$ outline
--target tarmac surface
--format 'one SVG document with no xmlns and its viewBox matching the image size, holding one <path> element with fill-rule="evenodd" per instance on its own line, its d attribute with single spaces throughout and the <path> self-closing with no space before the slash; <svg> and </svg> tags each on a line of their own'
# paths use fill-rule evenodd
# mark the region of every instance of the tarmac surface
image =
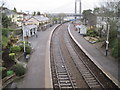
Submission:
<svg viewBox="0 0 120 90">
<path fill-rule="evenodd" d="M 48 68 L 49 70 L 48 63 L 45 62 L 50 62 L 45 60 L 47 60 L 46 57 L 47 51 L 46 49 L 48 45 L 48 41 L 50 40 L 50 34 L 52 31 L 56 26 L 56 25 L 52 27 L 51 27 L 44 31 L 38 31 L 37 36 L 39 37 L 32 36 L 34 37 L 29 38 L 28 41 L 32 43 L 31 44 L 33 48 L 34 49 L 32 55 L 31 53 L 30 59 L 27 66 L 28 69 L 26 74 L 24 78 L 23 79 L 22 84 L 21 82 L 20 88 L 44 88 L 46 87 L 45 82 L 46 84 L 45 79 L 46 78 L 47 78 L 45 74 L 46 70 L 46 66 L 47 66 L 47 70 Z M 49 80 L 50 81 L 49 75 L 47 75 Z M 46 65 L 44 64 L 48 64 Z M 48 81 L 47 83 L 49 83 Z"/>
<path fill-rule="evenodd" d="M 120 72 L 118 71 L 120 63 L 119 64 L 118 60 L 113 59 L 110 55 L 106 56 L 105 57 L 105 53 L 102 51 L 101 51 L 93 45 L 84 39 L 83 36 L 78 33 L 78 31 L 75 31 L 75 27 L 71 24 L 70 25 L 70 31 L 72 35 L 79 45 L 83 48 L 85 53 L 90 57 L 95 64 L 97 64 L 98 67 L 112 80 L 116 85 L 120 87 L 120 82 L 118 81 L 119 79 Z"/>
</svg>

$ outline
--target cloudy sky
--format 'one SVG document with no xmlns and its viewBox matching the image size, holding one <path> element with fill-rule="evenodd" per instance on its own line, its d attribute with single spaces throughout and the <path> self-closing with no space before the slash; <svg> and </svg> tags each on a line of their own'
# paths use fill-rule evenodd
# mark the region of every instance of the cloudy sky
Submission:
<svg viewBox="0 0 120 90">
<path fill-rule="evenodd" d="M 49 13 L 47 12 L 52 13 L 50 12 L 55 13 L 60 13 L 58 12 L 65 13 L 63 12 L 68 13 L 74 13 L 74 6 L 75 0 L 3 0 L 1 1 L 5 2 L 5 6 L 6 6 L 10 9 L 14 9 L 12 8 L 16 7 L 17 11 L 21 11 L 21 10 L 25 12 L 27 11 L 31 12 L 35 11 L 39 11 L 43 13 L 46 13 L 44 12 Z M 91 9 L 99 5 L 99 1 L 101 0 L 81 0 L 82 4 L 82 10 L 85 9 Z"/>
</svg>

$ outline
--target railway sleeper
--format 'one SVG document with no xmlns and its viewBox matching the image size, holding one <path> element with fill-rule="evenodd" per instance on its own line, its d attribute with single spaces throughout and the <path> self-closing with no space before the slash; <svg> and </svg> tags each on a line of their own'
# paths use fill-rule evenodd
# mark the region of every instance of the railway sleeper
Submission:
<svg viewBox="0 0 120 90">
<path fill-rule="evenodd" d="M 60 80 L 60 83 L 70 83 L 70 81 L 68 80 Z"/>
<path fill-rule="evenodd" d="M 64 71 L 57 71 L 58 75 L 60 73 L 66 73 L 67 75 L 66 71 L 62 72 Z"/>
<path fill-rule="evenodd" d="M 68 77 L 67 73 L 66 75 L 57 75 L 60 77 Z"/>
<path fill-rule="evenodd" d="M 88 75 L 83 76 L 86 78 L 92 78 L 94 76 Z"/>
<path fill-rule="evenodd" d="M 72 86 L 72 84 L 70 83 L 60 83 L 60 86 Z"/>
<path fill-rule="evenodd" d="M 82 74 L 88 72 L 86 73 L 91 73 L 86 69 L 80 69 L 80 70 Z"/>
<path fill-rule="evenodd" d="M 61 86 L 61 88 L 74 88 L 71 86 L 66 86 L 68 87 L 64 86 Z"/>
<path fill-rule="evenodd" d="M 84 73 L 83 76 L 90 76 L 92 74 L 88 73 Z"/>
<path fill-rule="evenodd" d="M 89 74 L 83 74 L 83 76 L 88 77 L 90 76 L 93 77 L 91 74 L 92 73 L 87 73 Z"/>
<path fill-rule="evenodd" d="M 63 72 L 59 73 L 57 74 L 59 75 L 67 75 L 67 73 Z"/>
<path fill-rule="evenodd" d="M 86 82 L 90 85 L 99 85 L 99 83 L 97 82 Z"/>
<path fill-rule="evenodd" d="M 69 80 L 69 78 L 68 77 L 62 78 L 64 77 L 57 78 L 60 80 Z"/>
<path fill-rule="evenodd" d="M 88 77 L 90 78 L 85 78 L 85 80 L 95 80 L 95 78 L 91 77 L 92 78 Z"/>
<path fill-rule="evenodd" d="M 86 79 L 88 83 L 89 82 L 98 82 L 94 79 L 92 80 Z"/>
<path fill-rule="evenodd" d="M 90 72 L 88 70 L 87 72 L 83 72 L 83 76 L 85 74 L 89 74 Z"/>
</svg>

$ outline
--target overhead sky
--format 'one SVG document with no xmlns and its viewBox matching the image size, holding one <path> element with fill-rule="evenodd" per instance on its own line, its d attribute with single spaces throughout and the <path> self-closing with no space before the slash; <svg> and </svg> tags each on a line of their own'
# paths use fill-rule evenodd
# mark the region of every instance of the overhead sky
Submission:
<svg viewBox="0 0 120 90">
<path fill-rule="evenodd" d="M 74 13 L 74 8 L 75 0 L 3 0 L 1 1 L 5 2 L 5 7 L 6 5 L 9 9 L 13 9 L 14 7 L 18 10 L 16 11 L 21 11 L 21 10 L 25 12 L 30 11 L 28 12 L 39 11 L 42 13 L 52 13 L 50 12 L 55 13 L 61 13 L 59 12 L 64 13 Z M 97 3 L 101 0 L 81 0 L 82 4 L 82 10 L 87 9 L 92 9 L 97 6 L 98 6 L 99 3 Z"/>
</svg>

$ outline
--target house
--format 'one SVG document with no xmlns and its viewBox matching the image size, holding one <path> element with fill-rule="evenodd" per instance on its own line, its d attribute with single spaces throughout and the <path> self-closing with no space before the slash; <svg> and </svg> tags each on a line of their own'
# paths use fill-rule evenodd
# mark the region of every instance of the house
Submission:
<svg viewBox="0 0 120 90">
<path fill-rule="evenodd" d="M 15 12 L 11 10 L 7 9 L 9 8 L 4 7 L 3 8 L 2 12 L 6 14 L 10 19 L 11 17 L 11 21 L 15 23 L 18 27 L 22 26 L 23 17 L 24 19 L 27 15 L 28 17 L 28 15 L 22 12 Z"/>
<path fill-rule="evenodd" d="M 36 34 L 37 32 L 37 25 L 25 25 L 22 27 L 23 31 L 23 36 L 25 37 L 29 36 L 27 37 L 30 37 Z"/>
<path fill-rule="evenodd" d="M 43 30 L 47 28 L 50 24 L 50 19 L 49 18 L 42 15 L 38 15 L 40 16 L 34 16 L 30 18 L 30 19 L 25 22 L 25 25 L 37 25 L 38 26 L 38 30 Z"/>
<path fill-rule="evenodd" d="M 79 25 L 80 33 L 82 35 L 86 35 L 87 31 L 87 27 L 84 25 Z"/>
<path fill-rule="evenodd" d="M 14 12 L 13 11 L 8 9 L 9 8 L 3 7 L 3 11 L 2 12 L 8 16 L 10 19 L 11 17 L 11 21 L 15 23 L 17 22 L 16 15 L 18 14 Z"/>
<path fill-rule="evenodd" d="M 2 13 L 5 13 L 9 18 L 13 18 L 13 15 L 16 14 L 16 13 L 11 10 L 7 9 L 9 8 L 3 7 Z"/>
</svg>

